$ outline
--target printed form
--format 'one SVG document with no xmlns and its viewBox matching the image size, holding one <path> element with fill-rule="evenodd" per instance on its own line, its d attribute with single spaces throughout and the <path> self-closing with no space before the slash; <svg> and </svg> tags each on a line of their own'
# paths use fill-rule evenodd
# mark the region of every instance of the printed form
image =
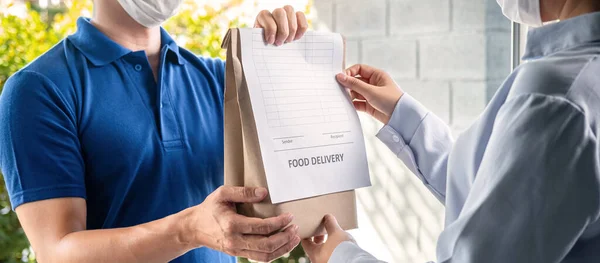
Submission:
<svg viewBox="0 0 600 263">
<path fill-rule="evenodd" d="M 278 203 L 360 188 L 371 185 L 362 130 L 358 117 L 348 95 L 335 79 L 335 75 L 342 72 L 344 52 L 343 40 L 340 34 L 315 32 L 308 32 L 299 40 L 278 47 L 265 44 L 262 29 L 249 29 L 240 29 L 242 56 L 242 63 L 254 114 L 264 167 L 272 203 Z"/>
</svg>

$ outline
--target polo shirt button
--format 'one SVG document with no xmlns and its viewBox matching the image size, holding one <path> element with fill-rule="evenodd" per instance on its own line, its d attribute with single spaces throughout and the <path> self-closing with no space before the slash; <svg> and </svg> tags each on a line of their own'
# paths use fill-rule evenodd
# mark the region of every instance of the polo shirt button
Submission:
<svg viewBox="0 0 600 263">
<path fill-rule="evenodd" d="M 400 141 L 399 137 L 397 135 L 393 135 L 392 138 L 393 141 L 397 143 Z"/>
<path fill-rule="evenodd" d="M 136 64 L 134 67 L 135 70 L 139 72 L 140 71 L 142 70 L 142 66 L 140 64 Z"/>
<path fill-rule="evenodd" d="M 163 103 L 160 103 L 160 107 L 161 109 L 165 106 L 164 105 Z"/>
</svg>

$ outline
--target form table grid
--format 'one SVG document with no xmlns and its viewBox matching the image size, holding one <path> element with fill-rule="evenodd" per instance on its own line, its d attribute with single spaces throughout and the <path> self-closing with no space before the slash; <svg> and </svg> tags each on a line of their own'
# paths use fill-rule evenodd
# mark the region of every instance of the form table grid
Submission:
<svg viewBox="0 0 600 263">
<path fill-rule="evenodd" d="M 349 117 L 343 100 L 340 96 L 337 83 L 333 77 L 338 70 L 334 65 L 333 59 L 334 55 L 333 35 L 315 32 L 309 32 L 301 39 L 278 47 L 266 45 L 261 33 L 253 33 L 253 43 L 252 55 L 261 90 L 269 127 L 284 127 L 348 121 Z M 297 52 L 289 52 L 290 48 Z"/>
</svg>

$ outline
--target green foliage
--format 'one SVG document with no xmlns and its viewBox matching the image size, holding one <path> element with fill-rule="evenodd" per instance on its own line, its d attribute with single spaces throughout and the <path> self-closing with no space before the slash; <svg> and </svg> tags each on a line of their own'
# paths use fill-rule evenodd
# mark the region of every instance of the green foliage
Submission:
<svg viewBox="0 0 600 263">
<path fill-rule="evenodd" d="M 41 13 L 30 11 L 27 20 L 13 15 L 0 13 L 0 91 L 8 77 L 47 50 L 53 45 L 58 42 L 61 36 L 51 29 L 42 17 Z M 15 213 L 10 209 L 10 205 L 3 178 L 0 174 L 0 262 L 19 262 L 28 260 L 29 248 L 29 244 L 24 232 L 19 223 Z"/>
<path fill-rule="evenodd" d="M 53 45 L 58 42 L 61 36 L 51 29 L 38 12 L 32 11 L 28 13 L 28 18 L 24 19 L 13 15 L 4 14 L 0 13 L 0 89 L 8 77 L 47 50 Z"/>
<path fill-rule="evenodd" d="M 238 5 L 243 1 L 237 0 L 231 0 L 218 8 L 207 5 L 203 6 L 196 1 L 188 0 L 183 3 L 181 10 L 178 15 L 165 22 L 164 27 L 180 45 L 196 54 L 209 57 L 218 57 L 225 58 L 225 52 L 220 48 L 222 39 L 228 28 L 246 26 L 239 23 L 238 19 L 229 20 L 225 14 L 230 7 Z"/>
<path fill-rule="evenodd" d="M 25 251 L 25 258 L 27 261 L 27 256 L 29 245 L 28 241 L 13 211 L 10 210 L 10 206 L 4 183 L 2 176 L 0 176 L 0 255 L 0 262 L 12 263 L 17 262 L 21 262 L 23 258 L 23 251 Z"/>
<path fill-rule="evenodd" d="M 76 29 L 76 21 L 79 16 L 91 14 L 92 1 L 68 0 L 63 7 L 46 10 L 28 6 L 26 15 L 22 17 L 2 12 L 11 6 L 3 6 L 0 2 L 0 92 L 8 77 L 32 61 L 68 35 L 74 33 Z M 233 6 L 240 4 L 243 0 L 230 0 L 219 7 L 214 7 L 191 0 L 186 0 L 179 14 L 168 21 L 164 26 L 178 42 L 182 46 L 198 55 L 224 58 L 224 54 L 220 47 L 221 39 L 228 27 L 244 26 L 236 19 L 230 20 L 225 13 Z M 0 173 L 0 262 L 35 262 L 35 258 L 29 249 L 29 244 L 15 214 L 11 209 L 3 178 Z M 299 247 L 290 253 L 289 258 L 277 259 L 276 263 L 294 263 L 304 256 L 303 250 Z M 249 262 L 243 258 L 239 262 Z"/>
</svg>

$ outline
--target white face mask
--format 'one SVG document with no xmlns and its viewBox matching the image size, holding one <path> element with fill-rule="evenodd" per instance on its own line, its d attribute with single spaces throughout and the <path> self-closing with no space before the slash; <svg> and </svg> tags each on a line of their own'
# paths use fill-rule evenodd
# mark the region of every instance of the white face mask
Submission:
<svg viewBox="0 0 600 263">
<path fill-rule="evenodd" d="M 531 26 L 536 27 L 542 26 L 542 22 L 540 8 L 540 0 L 497 0 L 498 4 L 501 6 L 503 14 L 509 19 L 515 22 Z"/>
<path fill-rule="evenodd" d="M 131 17 L 140 24 L 149 28 L 157 26 L 176 14 L 178 8 L 183 0 L 117 0 L 120 4 Z"/>
</svg>

